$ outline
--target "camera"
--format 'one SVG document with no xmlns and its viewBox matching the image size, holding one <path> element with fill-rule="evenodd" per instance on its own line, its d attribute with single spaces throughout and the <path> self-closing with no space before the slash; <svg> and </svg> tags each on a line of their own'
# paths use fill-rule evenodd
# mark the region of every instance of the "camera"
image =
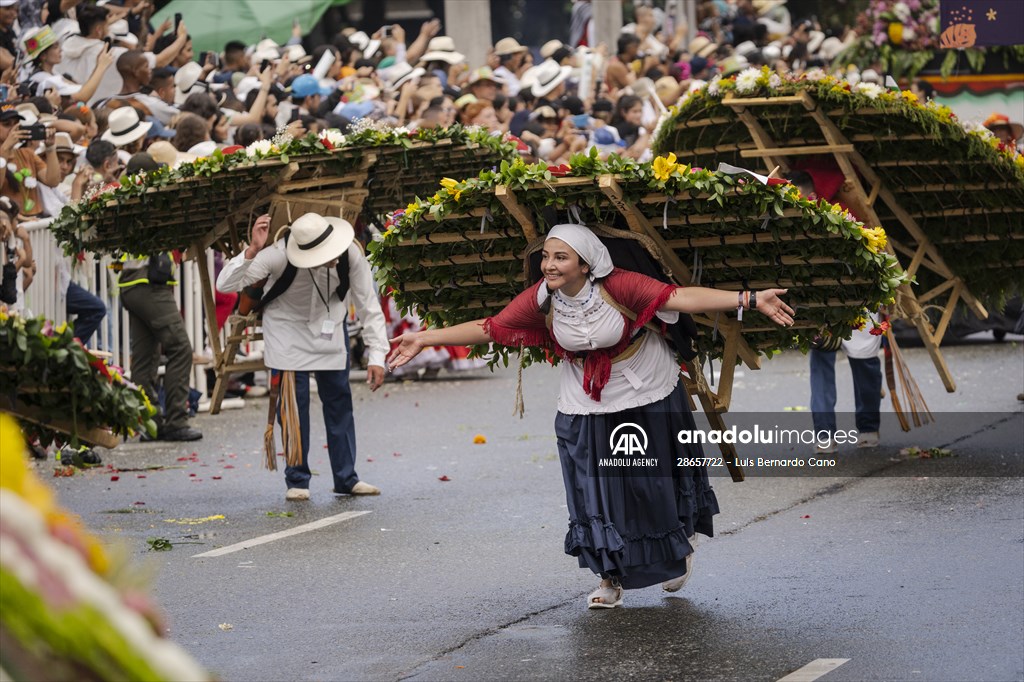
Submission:
<svg viewBox="0 0 1024 682">
<path fill-rule="evenodd" d="M 28 139 L 37 141 L 46 139 L 46 125 L 39 123 L 21 126 L 21 130 L 27 130 L 30 134 Z"/>
</svg>

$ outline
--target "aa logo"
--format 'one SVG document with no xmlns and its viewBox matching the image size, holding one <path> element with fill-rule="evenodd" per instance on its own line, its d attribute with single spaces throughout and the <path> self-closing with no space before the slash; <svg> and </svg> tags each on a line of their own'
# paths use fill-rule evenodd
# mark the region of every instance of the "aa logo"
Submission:
<svg viewBox="0 0 1024 682">
<path fill-rule="evenodd" d="M 612 455 L 635 456 L 645 456 L 648 445 L 648 438 L 646 433 L 639 425 L 632 423 L 624 423 L 616 427 L 612 432 L 609 439 L 609 444 Z"/>
</svg>

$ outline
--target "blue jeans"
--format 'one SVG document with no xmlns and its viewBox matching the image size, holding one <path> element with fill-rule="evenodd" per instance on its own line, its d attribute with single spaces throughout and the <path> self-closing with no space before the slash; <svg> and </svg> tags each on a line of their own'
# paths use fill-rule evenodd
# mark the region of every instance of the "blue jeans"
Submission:
<svg viewBox="0 0 1024 682">
<path fill-rule="evenodd" d="M 323 411 L 334 491 L 345 494 L 360 480 L 355 470 L 356 444 L 352 398 L 349 380 L 349 370 L 314 371 Z M 309 382 L 310 372 L 295 371 L 296 401 L 300 426 L 302 458 L 302 465 L 285 467 L 285 476 L 287 487 L 308 489 L 311 476 L 309 465 L 309 441 L 310 434 L 309 415 L 310 399 Z"/>
<path fill-rule="evenodd" d="M 73 315 L 77 315 L 73 325 L 75 336 L 80 340 L 84 346 L 88 346 L 91 338 L 96 331 L 107 312 L 107 309 L 103 301 L 74 282 L 70 282 L 66 296 L 66 313 L 69 318 Z"/>
<path fill-rule="evenodd" d="M 811 406 L 815 431 L 826 431 L 833 434 L 837 429 L 835 411 L 837 396 L 835 377 L 835 352 L 821 351 L 812 348 L 810 352 Z M 860 433 L 877 432 L 880 426 L 881 381 L 881 364 L 878 357 L 864 359 L 848 358 L 853 378 L 857 429 Z"/>
</svg>

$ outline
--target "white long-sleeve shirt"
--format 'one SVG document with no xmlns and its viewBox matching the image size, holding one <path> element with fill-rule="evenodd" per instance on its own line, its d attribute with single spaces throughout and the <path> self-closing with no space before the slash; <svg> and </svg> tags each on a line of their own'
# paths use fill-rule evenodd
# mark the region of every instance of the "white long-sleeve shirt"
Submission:
<svg viewBox="0 0 1024 682">
<path fill-rule="evenodd" d="M 347 304 L 337 296 L 338 277 L 335 267 L 320 267 L 311 269 L 299 269 L 290 287 L 280 296 L 269 303 L 263 313 L 264 360 L 271 369 L 298 371 L 341 370 L 347 368 L 348 350 L 345 344 L 343 327 L 347 314 Z M 369 265 L 358 244 L 354 243 L 348 249 L 350 287 L 346 300 L 352 300 L 363 325 L 362 335 L 369 352 L 368 364 L 383 367 L 389 347 L 383 315 Z M 234 292 L 265 278 L 270 277 L 264 291 L 268 292 L 288 264 L 283 238 L 262 251 L 249 261 L 243 252 L 226 262 L 217 280 L 217 288 L 224 292 Z M 321 334 L 327 321 L 334 324 L 333 336 L 329 339 L 322 338 Z"/>
</svg>

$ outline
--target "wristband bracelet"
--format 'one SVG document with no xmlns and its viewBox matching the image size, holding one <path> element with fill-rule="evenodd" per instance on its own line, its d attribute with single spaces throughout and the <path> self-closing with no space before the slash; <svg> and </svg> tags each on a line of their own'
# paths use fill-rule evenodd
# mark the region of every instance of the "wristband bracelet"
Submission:
<svg viewBox="0 0 1024 682">
<path fill-rule="evenodd" d="M 755 311 L 757 306 L 756 303 L 756 296 L 757 292 L 751 290 L 749 300 L 749 308 Z"/>
<path fill-rule="evenodd" d="M 743 305 L 744 291 L 740 290 L 738 293 L 737 319 L 737 321 L 742 321 L 743 317 L 743 311 L 744 307 Z"/>
</svg>

